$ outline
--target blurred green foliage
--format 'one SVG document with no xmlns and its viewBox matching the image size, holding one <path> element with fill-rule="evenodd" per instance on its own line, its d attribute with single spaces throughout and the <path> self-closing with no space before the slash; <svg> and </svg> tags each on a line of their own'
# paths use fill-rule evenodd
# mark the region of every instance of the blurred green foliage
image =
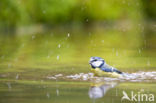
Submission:
<svg viewBox="0 0 156 103">
<path fill-rule="evenodd" d="M 1 0 L 0 5 L 0 24 L 1 30 L 3 30 L 7 28 L 13 27 L 30 24 L 48 24 L 46 25 L 70 24 L 74 23 L 79 24 L 83 24 L 107 20 L 112 22 L 117 21 L 124 19 L 131 20 L 134 22 L 143 18 L 144 14 L 150 17 L 151 18 L 155 18 L 156 16 L 154 11 L 156 10 L 155 4 L 155 0 L 146 1 L 138 0 L 133 1 L 129 0 L 117 0 L 119 1 L 113 0 Z"/>
<path fill-rule="evenodd" d="M 146 14 L 146 17 L 147 15 L 148 19 L 152 19 L 155 20 L 156 18 L 156 11 L 155 13 L 156 9 L 156 5 L 155 7 L 156 3 L 156 1 L 154 0 L 146 1 L 148 0 L 144 0 L 142 1 L 143 3 L 143 9 Z"/>
</svg>

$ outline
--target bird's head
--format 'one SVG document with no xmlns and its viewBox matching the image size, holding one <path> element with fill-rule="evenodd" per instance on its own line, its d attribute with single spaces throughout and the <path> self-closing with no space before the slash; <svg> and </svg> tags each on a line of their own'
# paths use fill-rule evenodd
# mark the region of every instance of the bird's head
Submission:
<svg viewBox="0 0 156 103">
<path fill-rule="evenodd" d="M 91 57 L 89 63 L 92 67 L 93 68 L 99 68 L 103 65 L 105 64 L 105 63 L 104 59 L 103 59 L 99 57 Z"/>
</svg>

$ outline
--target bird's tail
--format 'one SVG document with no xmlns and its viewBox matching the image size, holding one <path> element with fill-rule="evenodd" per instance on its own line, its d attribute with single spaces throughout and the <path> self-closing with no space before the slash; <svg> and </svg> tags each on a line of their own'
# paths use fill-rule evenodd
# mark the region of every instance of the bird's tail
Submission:
<svg viewBox="0 0 156 103">
<path fill-rule="evenodd" d="M 119 74 L 124 74 L 122 72 L 116 69 L 114 69 L 113 72 L 115 72 Z"/>
</svg>

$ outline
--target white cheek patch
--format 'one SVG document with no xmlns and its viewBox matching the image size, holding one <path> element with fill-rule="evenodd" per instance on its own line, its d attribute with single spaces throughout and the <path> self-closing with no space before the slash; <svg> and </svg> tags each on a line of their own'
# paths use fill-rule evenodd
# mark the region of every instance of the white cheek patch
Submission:
<svg viewBox="0 0 156 103">
<path fill-rule="evenodd" d="M 101 61 L 96 61 L 92 63 L 93 66 L 98 67 L 104 62 Z"/>
</svg>

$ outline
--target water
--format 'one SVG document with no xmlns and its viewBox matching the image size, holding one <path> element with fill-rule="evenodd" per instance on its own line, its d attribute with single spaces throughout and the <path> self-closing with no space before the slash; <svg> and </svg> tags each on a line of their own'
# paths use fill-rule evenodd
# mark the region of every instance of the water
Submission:
<svg viewBox="0 0 156 103">
<path fill-rule="evenodd" d="M 89 102 L 90 103 L 122 103 L 129 103 L 130 101 L 126 99 L 122 100 L 123 94 L 123 92 L 126 92 L 129 97 L 131 96 L 131 92 L 135 93 L 137 96 L 137 101 L 138 99 L 138 93 L 143 94 L 148 94 L 156 95 L 155 83 L 156 81 L 156 72 L 136 72 L 134 73 L 127 73 L 128 76 L 124 78 L 120 78 L 100 77 L 95 77 L 94 78 L 93 73 L 81 73 L 69 75 L 61 74 L 61 73 L 53 75 L 50 75 L 41 79 L 42 80 L 35 80 L 35 78 L 27 79 L 21 78 L 22 74 L 16 74 L 15 77 L 17 78 L 12 78 L 7 79 L 7 75 L 2 77 L 2 75 L 1 74 L 0 85 L 0 102 L 3 103 L 10 103 L 8 102 L 17 103 L 17 102 L 24 103 L 28 103 L 26 102 L 33 103 L 51 103 L 49 102 L 58 103 L 79 103 L 80 101 L 83 103 Z M 142 102 L 140 103 L 155 103 L 153 102 L 145 101 L 147 99 L 143 98 L 144 101 L 140 101 Z"/>
<path fill-rule="evenodd" d="M 123 75 L 122 76 L 118 78 L 104 77 L 98 77 L 93 75 L 95 74 L 91 73 L 82 73 L 71 75 L 63 76 L 63 74 L 58 74 L 53 76 L 49 76 L 46 78 L 51 79 L 67 79 L 76 80 L 87 81 L 106 82 L 118 81 L 119 82 L 128 82 L 126 81 L 133 82 L 145 82 L 152 81 L 156 81 L 156 73 L 155 71 L 151 72 L 147 72 L 139 71 L 141 72 L 131 73 L 123 73 Z"/>
<path fill-rule="evenodd" d="M 83 31 L 79 30 L 58 32 L 59 30 L 48 33 L 28 35 L 0 36 L 0 103 L 49 103 L 94 103 L 121 103 L 121 98 L 123 97 L 123 90 L 130 96 L 132 91 L 136 94 L 140 93 L 152 94 L 156 95 L 156 83 L 156 72 L 155 70 L 156 66 L 155 62 L 156 60 L 155 55 L 156 50 L 154 45 L 155 41 L 154 37 L 148 38 L 143 38 L 141 34 L 137 35 L 135 31 L 124 32 L 116 30 L 105 30 L 97 30 Z M 105 59 L 106 62 L 114 67 L 115 67 L 123 72 L 127 73 L 128 76 L 122 78 L 94 77 L 92 73 L 90 73 L 90 66 L 88 63 L 88 61 L 91 56 L 99 56 Z M 123 100 L 122 102 L 128 103 L 128 100 Z M 145 103 L 149 103 L 146 100 Z M 146 41 L 146 44 L 143 42 Z"/>
<path fill-rule="evenodd" d="M 83 103 L 89 102 L 90 103 L 121 103 L 121 99 L 123 95 L 122 91 L 125 91 L 129 96 L 131 91 L 135 92 L 137 94 L 138 92 L 156 95 L 156 90 L 153 88 L 156 86 L 155 83 L 148 82 L 150 83 L 145 82 L 137 83 L 138 84 L 131 82 L 96 82 L 98 83 L 92 82 L 88 82 L 68 81 L 48 81 L 50 82 L 42 81 L 18 81 L 20 80 L 13 81 L 9 81 L 1 80 L 0 89 L 0 102 L 3 103 L 11 103 L 9 102 L 16 103 L 18 102 L 23 103 L 50 103 L 79 103 L 80 101 Z M 128 101 L 123 99 L 123 103 L 127 103 Z"/>
</svg>

